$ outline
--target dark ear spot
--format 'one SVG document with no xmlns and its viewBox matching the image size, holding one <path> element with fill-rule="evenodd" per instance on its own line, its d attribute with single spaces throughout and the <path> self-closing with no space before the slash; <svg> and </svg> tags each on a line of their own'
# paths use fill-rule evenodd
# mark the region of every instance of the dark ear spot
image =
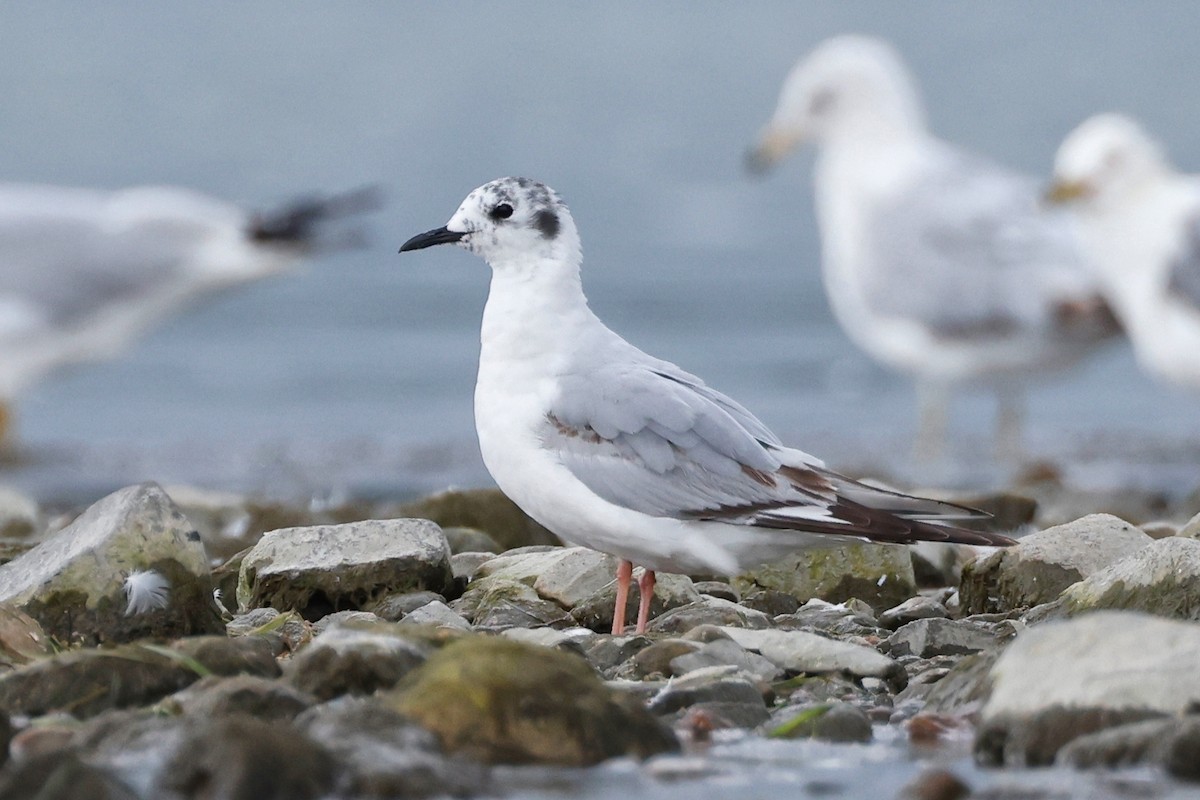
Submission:
<svg viewBox="0 0 1200 800">
<path fill-rule="evenodd" d="M 541 210 L 536 213 L 534 219 L 534 225 L 541 233 L 544 238 L 549 239 L 553 239 L 558 234 L 560 227 L 560 222 L 557 214 L 549 210 Z"/>
</svg>

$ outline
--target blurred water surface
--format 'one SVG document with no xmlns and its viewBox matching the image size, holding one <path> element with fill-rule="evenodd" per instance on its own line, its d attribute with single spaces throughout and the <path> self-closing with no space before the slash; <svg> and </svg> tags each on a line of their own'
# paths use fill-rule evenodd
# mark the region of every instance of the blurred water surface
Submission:
<svg viewBox="0 0 1200 800">
<path fill-rule="evenodd" d="M 301 272 L 222 299 L 168 322 L 117 362 L 78 369 L 22 397 L 17 421 L 30 461 L 0 477 L 47 495 L 96 490 L 143 478 L 285 493 L 405 492 L 488 481 L 475 448 L 471 407 L 479 318 L 487 287 L 487 267 L 468 254 L 446 249 L 398 257 L 396 249 L 409 235 L 442 224 L 470 189 L 496 176 L 524 173 L 561 191 L 580 223 L 585 249 L 585 285 L 599 315 L 634 343 L 683 365 L 744 402 L 784 436 L 842 466 L 902 470 L 915 423 L 911 385 L 867 361 L 834 326 L 820 285 L 808 157 L 801 156 L 765 181 L 743 175 L 741 153 L 773 108 L 778 85 L 795 60 L 823 38 L 848 31 L 879 34 L 895 42 L 923 87 L 932 126 L 940 135 L 1026 171 L 1046 175 L 1060 136 L 1092 112 L 1116 108 L 1140 117 L 1184 169 L 1200 169 L 1200 110 L 1194 40 L 1200 8 L 1190 3 L 1081 2 L 1044 4 L 709 2 L 558 4 L 236 2 L 84 4 L 48 2 L 0 5 L 0 175 L 4 180 L 114 187 L 143 183 L 179 184 L 263 208 L 299 193 L 379 183 L 391 202 L 370 220 L 370 247 L 319 258 Z M 1063 463 L 1079 482 L 1153 484 L 1181 494 L 1200 485 L 1200 401 L 1147 381 L 1121 345 L 1032 393 L 1028 420 L 1032 453 Z M 985 396 L 966 395 L 955 406 L 957 482 L 987 481 L 992 406 Z"/>
</svg>

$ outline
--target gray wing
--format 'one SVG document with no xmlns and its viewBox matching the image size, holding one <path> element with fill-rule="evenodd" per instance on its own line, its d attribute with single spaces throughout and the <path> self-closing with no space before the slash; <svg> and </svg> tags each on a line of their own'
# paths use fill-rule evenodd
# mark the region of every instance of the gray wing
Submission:
<svg viewBox="0 0 1200 800">
<path fill-rule="evenodd" d="M 925 539 L 997 543 L 996 537 L 918 521 L 979 516 L 977 512 L 948 504 L 875 489 L 827 470 L 817 461 L 807 462 L 798 451 L 784 448 L 765 426 L 737 403 L 703 384 L 699 379 L 661 362 L 604 366 L 561 379 L 561 390 L 546 417 L 542 438 L 574 476 L 606 501 L 650 515 L 677 519 L 718 520 L 734 524 L 894 541 Z"/>
<path fill-rule="evenodd" d="M 904 192 L 884 201 L 870 212 L 864 282 L 867 302 L 879 314 L 916 319 L 943 338 L 1009 337 L 1054 324 L 1054 307 L 1064 286 L 1090 287 L 1076 238 L 1064 217 L 1039 207 L 1036 182 L 959 151 L 944 147 L 932 150 L 919 179 Z"/>
<path fill-rule="evenodd" d="M 1187 221 L 1184 228 L 1181 246 L 1168 267 L 1168 293 L 1175 299 L 1200 312 L 1200 213 Z"/>
<path fill-rule="evenodd" d="M 136 303 L 141 296 L 154 293 L 160 286 L 186 279 L 186 263 L 191 250 L 213 230 L 207 219 L 196 222 L 166 217 L 159 223 L 126 228 L 111 216 L 112 193 L 45 187 L 8 187 L 0 188 L 0 303 L 23 306 L 45 323 L 59 327 L 70 327 L 114 304 Z"/>
</svg>

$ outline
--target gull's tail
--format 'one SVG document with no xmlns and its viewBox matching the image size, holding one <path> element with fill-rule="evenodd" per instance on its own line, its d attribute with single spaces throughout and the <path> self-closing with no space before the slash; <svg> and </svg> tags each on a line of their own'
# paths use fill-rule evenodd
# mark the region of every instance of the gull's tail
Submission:
<svg viewBox="0 0 1200 800">
<path fill-rule="evenodd" d="M 369 186 L 325 197 L 315 195 L 299 198 L 277 210 L 255 213 L 250 217 L 247 234 L 252 241 L 265 244 L 293 245 L 303 247 L 339 248 L 360 245 L 364 238 L 360 230 L 345 232 L 333 239 L 323 237 L 325 224 L 377 210 L 382 206 L 382 193 L 377 186 Z"/>
</svg>

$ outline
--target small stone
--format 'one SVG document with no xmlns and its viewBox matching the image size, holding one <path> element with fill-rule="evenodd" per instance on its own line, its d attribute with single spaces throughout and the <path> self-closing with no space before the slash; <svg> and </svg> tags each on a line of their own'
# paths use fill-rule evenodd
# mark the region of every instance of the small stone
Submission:
<svg viewBox="0 0 1200 800">
<path fill-rule="evenodd" d="M 314 636 L 318 636 L 332 626 L 349 622 L 355 622 L 365 624 L 371 624 L 385 621 L 374 613 L 365 611 L 339 611 L 324 616 L 314 622 L 312 626 L 312 632 Z"/>
<path fill-rule="evenodd" d="M 264 721 L 278 721 L 291 720 L 315 704 L 315 698 L 284 683 L 250 675 L 240 675 L 233 677 L 210 676 L 165 699 L 162 705 L 191 716 L 221 717 L 237 714 L 245 714 Z"/>
<path fill-rule="evenodd" d="M 932 598 L 924 596 L 916 596 L 882 613 L 879 617 L 879 622 L 882 627 L 894 630 L 908 623 L 921 619 L 944 618 L 948 617 L 948 612 L 943 604 Z"/>
<path fill-rule="evenodd" d="M 987 649 L 997 644 L 996 635 L 980 626 L 966 621 L 955 621 L 939 618 L 919 619 L 904 625 L 897 630 L 881 645 L 881 649 L 894 657 L 913 655 L 923 659 L 939 655 L 964 655 Z"/>
<path fill-rule="evenodd" d="M 671 610 L 654 619 L 646 628 L 651 632 L 671 634 L 679 634 L 701 625 L 735 626 L 760 629 L 771 626 L 771 618 L 765 614 L 719 598 L 707 596 L 697 601 Z"/>
<path fill-rule="evenodd" d="M 766 711 L 766 706 L 763 699 L 762 692 L 757 685 L 743 678 L 714 674 L 697 681 L 678 680 L 672 682 L 654 697 L 648 708 L 651 712 L 659 715 L 671 713 L 701 703 L 717 703 L 748 706 L 756 710 Z"/>
<path fill-rule="evenodd" d="M 931 768 L 923 771 L 901 790 L 900 800 L 963 800 L 971 794 L 971 788 L 951 771 L 940 768 Z"/>
<path fill-rule="evenodd" d="M 170 650 L 201 665 L 207 673 L 225 676 L 244 674 L 255 675 L 267 678 L 275 678 L 282 673 L 275 659 L 270 642 L 255 637 L 231 638 L 220 636 L 206 636 L 181 639 L 171 643 Z"/>
<path fill-rule="evenodd" d="M 388 706 L 415 719 L 438 735 L 444 748 L 489 763 L 540 763 L 582 766 L 625 754 L 643 758 L 679 747 L 672 733 L 642 708 L 604 686 L 581 658 L 570 654 L 493 637 L 469 637 L 447 645 L 383 699 Z"/>
<path fill-rule="evenodd" d="M 365 610 L 387 594 L 424 589 L 441 593 L 452 581 L 449 548 L 441 529 L 427 520 L 413 519 L 369 520 L 339 525 L 284 529 L 268 532 L 243 560 L 237 594 L 240 608 L 269 605 L 283 610 L 294 609 L 311 621 L 338 610 Z"/>
<path fill-rule="evenodd" d="M 1177 536 L 1185 538 L 1196 539 L 1200 539 L 1200 514 L 1196 514 L 1178 531 Z"/>
<path fill-rule="evenodd" d="M 438 593 L 426 590 L 413 591 L 387 595 L 376 604 L 370 608 L 371 612 L 385 621 L 394 622 L 399 620 L 405 615 L 434 601 L 445 602 L 445 597 Z"/>
<path fill-rule="evenodd" d="M 501 635 L 509 639 L 543 647 L 569 649 L 584 655 L 588 644 L 599 636 L 586 628 L 573 628 L 565 630 L 558 630 L 547 628 L 512 628 L 502 632 Z"/>
<path fill-rule="evenodd" d="M 792 595 L 772 589 L 749 589 L 741 601 L 742 606 L 764 613 L 772 617 L 794 613 L 800 608 L 800 602 Z"/>
<path fill-rule="evenodd" d="M 1139 524 L 1140 529 L 1153 539 L 1161 539 L 1176 536 L 1180 530 L 1178 526 L 1166 520 L 1155 520 Z"/>
<path fill-rule="evenodd" d="M 456 581 L 464 581 L 469 582 L 475 579 L 482 565 L 494 558 L 496 554 L 484 552 L 465 552 L 451 555 L 450 562 L 452 574 Z"/>
<path fill-rule="evenodd" d="M 674 660 L 681 656 L 694 653 L 703 648 L 700 644 L 676 638 L 668 638 L 653 643 L 637 652 L 626 666 L 617 673 L 620 677 L 640 680 L 655 677 L 665 677 L 674 674 L 671 665 Z"/>
<path fill-rule="evenodd" d="M 719 581 L 702 581 L 694 583 L 693 588 L 700 594 L 715 597 L 736 603 L 741 601 L 740 594 L 737 589 L 727 582 Z"/>
<path fill-rule="evenodd" d="M 452 555 L 467 553 L 489 553 L 494 554 L 502 552 L 503 548 L 493 537 L 481 530 L 473 528 L 457 526 L 443 527 L 443 532 L 447 539 Z"/>
<path fill-rule="evenodd" d="M 431 651 L 429 646 L 415 639 L 406 637 L 399 622 L 367 626 L 347 625 L 332 628 L 303 649 L 289 662 L 286 677 L 291 684 L 323 701 L 345 694 L 369 695 L 379 689 L 393 687 L 406 675 L 424 663 Z"/>
<path fill-rule="evenodd" d="M 999 647 L 963 657 L 942 677 L 929 686 L 920 684 L 908 687 L 896 695 L 895 702 L 898 706 L 914 697 L 924 697 L 924 708 L 931 713 L 954 714 L 977 708 L 987 699 L 991 690 L 991 670 L 1002 651 Z"/>
<path fill-rule="evenodd" d="M 734 666 L 742 673 L 752 676 L 763 682 L 769 682 L 777 679 L 783 672 L 774 662 L 758 654 L 750 652 L 727 637 L 704 645 L 697 650 L 677 656 L 670 661 L 670 669 L 673 674 L 679 676 L 695 670 L 715 666 Z"/>
<path fill-rule="evenodd" d="M 863 742 L 871 740 L 873 734 L 870 720 L 862 710 L 848 703 L 833 703 L 798 709 L 795 714 L 789 709 L 788 719 L 775 727 L 770 733 L 771 738 L 814 738 L 836 742 Z"/>
<path fill-rule="evenodd" d="M 442 601 L 435 600 L 407 614 L 399 624 L 415 624 L 464 631 L 471 631 L 471 624 Z"/>
<path fill-rule="evenodd" d="M 52 655 L 54 651 L 51 641 L 36 620 L 13 606 L 0 604 L 0 666 L 11 669 L 28 663 L 38 658 Z"/>
<path fill-rule="evenodd" d="M 151 482 L 122 489 L 96 502 L 68 526 L 23 555 L 0 567 L 0 602 L 19 607 L 40 623 L 49 634 L 63 641 L 127 641 L 145 636 L 158 637 L 220 632 L 223 626 L 213 599 L 208 558 L 197 532 L 161 488 Z M 126 591 L 126 580 L 132 575 L 153 572 L 162 584 L 163 605 L 154 602 L 136 611 Z"/>
</svg>

